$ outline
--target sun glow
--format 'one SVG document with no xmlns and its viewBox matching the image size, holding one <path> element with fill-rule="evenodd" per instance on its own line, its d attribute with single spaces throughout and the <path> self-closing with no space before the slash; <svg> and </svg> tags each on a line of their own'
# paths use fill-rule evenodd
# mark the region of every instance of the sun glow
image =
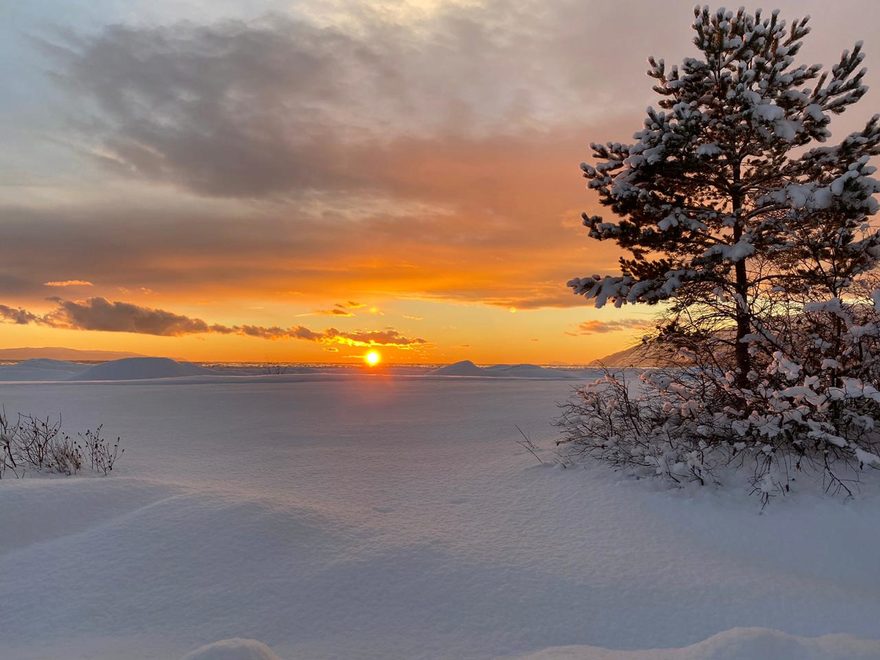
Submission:
<svg viewBox="0 0 880 660">
<path fill-rule="evenodd" d="M 365 363 L 369 366 L 375 366 L 381 362 L 381 356 L 379 352 L 375 350 L 371 350 L 364 355 L 364 359 Z"/>
</svg>

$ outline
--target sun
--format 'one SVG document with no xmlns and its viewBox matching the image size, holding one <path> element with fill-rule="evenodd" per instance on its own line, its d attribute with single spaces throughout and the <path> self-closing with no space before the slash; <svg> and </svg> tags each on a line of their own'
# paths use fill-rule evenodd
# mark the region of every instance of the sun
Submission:
<svg viewBox="0 0 880 660">
<path fill-rule="evenodd" d="M 364 359 L 365 363 L 369 366 L 375 366 L 381 362 L 381 356 L 379 352 L 375 350 L 371 350 L 364 355 Z"/>
</svg>

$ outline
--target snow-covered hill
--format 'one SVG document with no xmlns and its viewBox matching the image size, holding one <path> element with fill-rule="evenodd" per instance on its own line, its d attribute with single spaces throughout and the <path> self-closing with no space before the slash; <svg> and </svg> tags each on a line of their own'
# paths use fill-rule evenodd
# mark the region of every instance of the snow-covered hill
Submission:
<svg viewBox="0 0 880 660">
<path fill-rule="evenodd" d="M 93 366 L 73 376 L 74 380 L 90 381 L 97 380 L 133 380 L 167 378 L 202 375 L 211 374 L 209 370 L 190 363 L 180 362 L 168 358 L 143 357 L 139 358 L 128 358 L 107 362 Z"/>
<path fill-rule="evenodd" d="M 85 370 L 89 365 L 51 359 L 29 359 L 14 364 L 0 365 L 0 381 L 43 381 L 66 380 Z"/>
</svg>

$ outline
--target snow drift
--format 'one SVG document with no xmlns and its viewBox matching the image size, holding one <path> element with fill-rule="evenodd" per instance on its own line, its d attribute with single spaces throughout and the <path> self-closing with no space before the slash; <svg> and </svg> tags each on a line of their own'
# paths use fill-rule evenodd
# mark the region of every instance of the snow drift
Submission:
<svg viewBox="0 0 880 660">
<path fill-rule="evenodd" d="M 206 645 L 186 655 L 182 660 L 280 660 L 276 654 L 266 645 L 256 640 L 234 638 L 228 640 L 224 640 Z"/>
<path fill-rule="evenodd" d="M 168 358 L 143 357 L 141 358 L 127 358 L 98 364 L 75 375 L 72 379 L 86 381 L 109 380 L 132 380 L 166 378 L 202 375 L 212 374 L 211 370 L 189 363 L 176 361 Z"/>
<path fill-rule="evenodd" d="M 829 635 L 813 638 L 791 635 L 777 630 L 762 628 L 735 628 L 717 634 L 701 642 L 682 648 L 656 649 L 633 651 L 617 651 L 588 646 L 557 647 L 520 657 L 520 660 L 875 660 L 880 657 L 880 641 L 860 639 L 849 635 Z"/>
<path fill-rule="evenodd" d="M 764 628 L 735 628 L 716 634 L 701 642 L 683 648 L 652 649 L 631 651 L 607 649 L 593 646 L 554 647 L 519 657 L 518 660 L 875 660 L 880 657 L 880 641 L 862 639 L 846 634 L 827 635 L 814 638 L 792 635 L 777 630 Z M 230 639 L 207 645 L 185 656 L 182 660 L 282 660 L 266 645 L 256 640 Z"/>
<path fill-rule="evenodd" d="M 86 369 L 88 365 L 59 360 L 38 358 L 21 361 L 16 364 L 0 365 L 0 381 L 43 381 L 66 380 Z"/>
</svg>

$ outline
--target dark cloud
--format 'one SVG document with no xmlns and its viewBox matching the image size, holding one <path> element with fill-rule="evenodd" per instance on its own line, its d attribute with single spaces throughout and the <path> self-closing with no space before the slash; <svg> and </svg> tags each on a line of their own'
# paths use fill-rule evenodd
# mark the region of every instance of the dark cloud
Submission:
<svg viewBox="0 0 880 660">
<path fill-rule="evenodd" d="M 14 308 L 0 304 L 0 318 L 4 319 L 7 322 L 23 325 L 39 321 L 39 317 L 36 315 L 28 311 L 21 308 Z"/>
<path fill-rule="evenodd" d="M 115 332 L 127 332 L 166 336 L 177 336 L 215 331 L 200 319 L 194 319 L 163 310 L 144 307 L 124 302 L 111 302 L 103 298 L 95 297 L 82 302 L 78 302 L 54 298 L 49 299 L 57 303 L 58 308 L 44 317 L 40 322 L 55 327 Z"/>
<path fill-rule="evenodd" d="M 314 331 L 303 326 L 293 326 L 288 328 L 247 325 L 230 326 L 219 324 L 209 324 L 203 320 L 189 317 L 164 310 L 145 307 L 125 302 L 111 302 L 99 296 L 82 301 L 72 301 L 55 298 L 48 299 L 58 304 L 55 310 L 41 316 L 24 309 L 0 305 L 0 318 L 10 323 L 21 324 L 38 324 L 56 328 L 113 332 L 125 332 L 163 336 L 179 336 L 195 334 L 233 334 L 272 340 L 285 339 L 297 339 L 327 344 L 341 344 L 358 347 L 377 346 L 407 348 L 428 344 L 423 338 L 407 338 L 392 328 L 376 331 L 344 331 L 334 328 L 329 328 L 323 331 Z"/>
</svg>

